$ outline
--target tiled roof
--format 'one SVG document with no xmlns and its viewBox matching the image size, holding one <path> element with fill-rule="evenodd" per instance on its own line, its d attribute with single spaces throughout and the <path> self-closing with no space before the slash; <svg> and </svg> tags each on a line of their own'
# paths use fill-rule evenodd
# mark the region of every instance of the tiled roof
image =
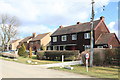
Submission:
<svg viewBox="0 0 120 80">
<path fill-rule="evenodd" d="M 82 23 L 70 26 L 59 28 L 50 36 L 62 35 L 63 34 L 68 34 L 81 32 L 90 31 L 91 25 L 91 23 L 89 22 L 85 22 L 87 23 Z M 94 28 L 97 26 L 100 21 L 101 20 L 98 20 L 94 21 Z"/>
<path fill-rule="evenodd" d="M 18 40 L 13 40 L 9 43 L 13 43 L 21 39 L 16 39 Z"/>
<path fill-rule="evenodd" d="M 98 37 L 98 41 L 97 39 L 95 43 L 96 45 L 101 44 L 108 44 L 109 41 L 111 37 L 115 35 L 114 33 L 105 33 L 101 34 L 99 38 Z"/>
<path fill-rule="evenodd" d="M 40 40 L 48 34 L 50 33 L 45 33 L 43 34 L 39 34 L 34 38 L 31 40 L 29 41 L 35 41 Z"/>
<path fill-rule="evenodd" d="M 25 38 L 21 41 L 19 42 L 27 42 L 30 38 L 31 40 L 32 36 L 29 36 Z"/>
</svg>

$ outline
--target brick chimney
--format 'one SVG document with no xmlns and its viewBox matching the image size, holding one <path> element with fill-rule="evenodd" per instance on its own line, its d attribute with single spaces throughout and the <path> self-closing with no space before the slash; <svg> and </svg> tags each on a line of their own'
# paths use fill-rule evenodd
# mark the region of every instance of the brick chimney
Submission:
<svg viewBox="0 0 120 80">
<path fill-rule="evenodd" d="M 103 21 L 106 19 L 104 18 L 106 17 L 102 16 L 101 15 L 100 20 L 104 20 Z"/>
<path fill-rule="evenodd" d="M 62 24 L 60 27 L 59 25 L 59 28 L 63 28 Z"/>
<path fill-rule="evenodd" d="M 33 33 L 33 38 L 36 37 L 36 33 Z"/>
<path fill-rule="evenodd" d="M 81 22 L 77 22 L 77 24 L 81 24 Z"/>
</svg>

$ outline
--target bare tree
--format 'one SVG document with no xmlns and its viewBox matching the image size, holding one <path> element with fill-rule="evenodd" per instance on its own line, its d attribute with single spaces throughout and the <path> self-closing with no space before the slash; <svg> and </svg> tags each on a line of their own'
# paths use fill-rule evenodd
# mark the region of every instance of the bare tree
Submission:
<svg viewBox="0 0 120 80">
<path fill-rule="evenodd" d="M 0 38 L 2 45 L 2 46 L 5 51 L 5 46 L 7 50 L 9 50 L 9 46 L 10 42 L 14 37 L 15 39 L 16 34 L 17 36 L 18 31 L 19 21 L 15 16 L 11 16 L 7 14 L 4 14 L 0 15 Z"/>
</svg>

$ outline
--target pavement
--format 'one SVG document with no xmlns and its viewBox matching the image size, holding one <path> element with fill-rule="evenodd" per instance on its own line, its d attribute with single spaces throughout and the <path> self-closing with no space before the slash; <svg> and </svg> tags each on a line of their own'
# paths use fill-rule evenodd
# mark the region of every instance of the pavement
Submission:
<svg viewBox="0 0 120 80">
<path fill-rule="evenodd" d="M 83 75 L 72 73 L 67 72 L 63 71 L 60 71 L 51 69 L 47 69 L 46 67 L 38 65 L 37 66 L 35 65 L 30 65 L 14 62 L 2 60 L 0 60 L 0 67 L 2 67 L 2 69 L 0 71 L 1 72 L 0 77 L 2 74 L 2 78 L 93 78 L 85 75 Z"/>
<path fill-rule="evenodd" d="M 79 61 L 73 61 L 60 63 L 47 64 L 41 65 L 37 65 L 39 66 L 48 68 L 51 67 L 61 67 L 65 66 L 74 65 L 83 64 L 81 60 Z"/>
</svg>

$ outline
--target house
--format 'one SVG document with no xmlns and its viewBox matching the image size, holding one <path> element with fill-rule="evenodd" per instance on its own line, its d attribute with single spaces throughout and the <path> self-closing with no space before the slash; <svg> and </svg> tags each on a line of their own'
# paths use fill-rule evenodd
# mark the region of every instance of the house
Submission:
<svg viewBox="0 0 120 80">
<path fill-rule="evenodd" d="M 36 35 L 34 32 L 32 36 L 25 37 L 21 42 L 20 40 L 19 45 L 20 47 L 23 43 L 28 51 L 29 49 L 29 41 L 33 39 L 31 38 L 34 38 Z"/>
<path fill-rule="evenodd" d="M 17 50 L 19 43 L 22 39 L 18 39 L 16 40 L 12 40 L 10 43 L 9 49 L 12 50 Z"/>
<path fill-rule="evenodd" d="M 85 50 L 90 48 L 90 40 L 91 26 L 91 22 L 87 22 L 83 23 L 77 22 L 77 24 L 76 25 L 66 26 L 68 27 L 59 26 L 59 27 L 51 36 L 51 45 L 47 48 L 50 48 L 52 50 L 79 50 L 81 52 Z M 115 33 L 110 33 L 110 32 L 106 25 L 104 21 L 104 17 L 103 16 L 98 20 L 96 20 L 92 23 L 94 23 L 93 35 L 94 39 L 94 48 L 112 48 L 119 47 L 120 45 L 120 43 Z"/>
<path fill-rule="evenodd" d="M 29 41 L 29 47 L 33 48 L 31 49 L 35 51 L 36 50 L 41 50 L 42 45 L 43 46 L 46 47 L 49 43 L 51 40 L 51 36 L 50 38 L 51 34 L 49 31 L 49 33 L 39 34 L 37 35 Z"/>
</svg>

